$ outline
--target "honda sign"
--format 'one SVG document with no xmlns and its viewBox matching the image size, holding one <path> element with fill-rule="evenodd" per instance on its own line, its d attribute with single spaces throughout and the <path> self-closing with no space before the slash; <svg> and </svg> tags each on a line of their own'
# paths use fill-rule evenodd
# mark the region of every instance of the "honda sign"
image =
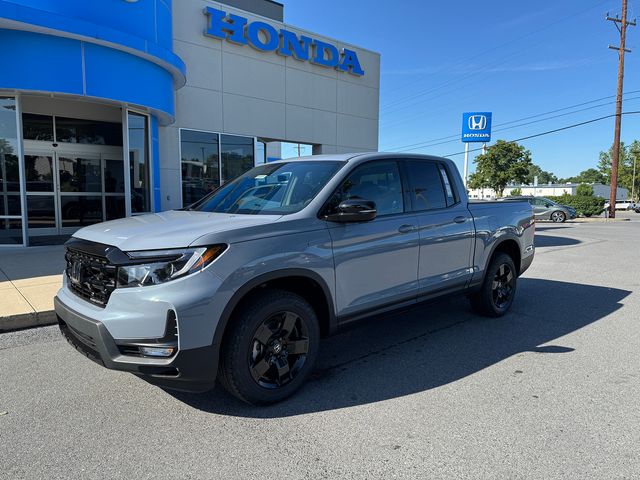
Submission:
<svg viewBox="0 0 640 480">
<path fill-rule="evenodd" d="M 491 138 L 491 128 L 492 112 L 468 112 L 463 114 L 462 129 L 462 142 L 490 142 Z"/>
</svg>

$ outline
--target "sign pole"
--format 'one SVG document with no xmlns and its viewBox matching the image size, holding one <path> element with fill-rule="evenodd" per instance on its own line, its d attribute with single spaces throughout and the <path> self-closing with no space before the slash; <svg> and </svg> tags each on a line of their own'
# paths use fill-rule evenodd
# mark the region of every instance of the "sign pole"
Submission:
<svg viewBox="0 0 640 480">
<path fill-rule="evenodd" d="M 465 142 L 465 146 L 464 167 L 464 184 L 465 188 L 467 187 L 468 177 L 468 166 L 469 146 L 469 142 Z"/>
</svg>

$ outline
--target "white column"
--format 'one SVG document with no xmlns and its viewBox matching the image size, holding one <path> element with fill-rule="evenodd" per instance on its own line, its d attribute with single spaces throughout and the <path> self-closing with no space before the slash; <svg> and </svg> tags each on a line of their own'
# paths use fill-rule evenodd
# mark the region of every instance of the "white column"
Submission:
<svg viewBox="0 0 640 480">
<path fill-rule="evenodd" d="M 469 142 L 465 142 L 465 149 L 464 164 L 463 181 L 465 188 L 467 188 L 468 176 L 468 166 L 469 146 Z"/>
</svg>

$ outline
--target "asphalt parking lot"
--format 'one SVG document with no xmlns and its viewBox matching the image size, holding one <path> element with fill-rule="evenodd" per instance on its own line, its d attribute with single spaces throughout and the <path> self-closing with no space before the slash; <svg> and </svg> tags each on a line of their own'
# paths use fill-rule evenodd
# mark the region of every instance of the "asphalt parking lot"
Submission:
<svg viewBox="0 0 640 480">
<path fill-rule="evenodd" d="M 640 478 L 640 254 L 640 214 L 627 223 L 537 224 L 537 249 L 535 263 L 521 279 L 513 311 L 503 319 L 489 320 L 472 315 L 465 299 L 451 299 L 380 318 L 323 342 L 320 365 L 311 382 L 296 397 L 270 408 L 252 408 L 238 402 L 219 388 L 206 395 L 168 393 L 126 373 L 108 371 L 87 360 L 64 342 L 54 326 L 0 335 L 0 478 L 276 478 L 280 479 L 323 478 Z"/>
</svg>

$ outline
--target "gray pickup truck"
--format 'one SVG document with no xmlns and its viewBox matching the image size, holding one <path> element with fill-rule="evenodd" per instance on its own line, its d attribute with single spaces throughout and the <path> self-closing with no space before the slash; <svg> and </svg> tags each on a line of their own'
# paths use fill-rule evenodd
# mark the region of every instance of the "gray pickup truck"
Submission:
<svg viewBox="0 0 640 480">
<path fill-rule="evenodd" d="M 355 321 L 451 293 L 469 296 L 473 308 L 483 315 L 496 317 L 507 313 L 514 299 L 517 279 L 533 262 L 535 225 L 531 206 L 527 201 L 470 203 L 454 163 L 444 158 L 417 155 L 370 153 L 362 154 L 315 156 L 259 165 L 185 209 L 116 220 L 80 229 L 66 245 L 66 268 L 63 285 L 54 301 L 61 332 L 78 351 L 107 368 L 131 372 L 159 386 L 188 391 L 207 391 L 219 380 L 233 395 L 254 405 L 281 401 L 301 386 L 315 366 L 320 339 Z"/>
</svg>

